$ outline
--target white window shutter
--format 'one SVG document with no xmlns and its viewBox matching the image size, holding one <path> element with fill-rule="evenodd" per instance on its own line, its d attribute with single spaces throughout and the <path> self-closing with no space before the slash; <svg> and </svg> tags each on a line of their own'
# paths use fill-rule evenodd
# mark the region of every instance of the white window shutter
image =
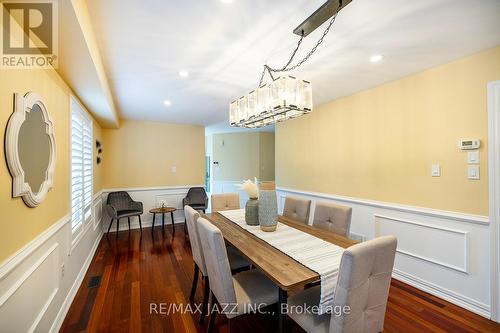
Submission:
<svg viewBox="0 0 500 333">
<path fill-rule="evenodd" d="M 71 105 L 71 198 L 72 228 L 74 233 L 91 218 L 93 187 L 93 156 L 92 152 L 93 148 L 92 127 L 92 122 L 90 118 L 76 101 L 72 100 Z"/>
</svg>

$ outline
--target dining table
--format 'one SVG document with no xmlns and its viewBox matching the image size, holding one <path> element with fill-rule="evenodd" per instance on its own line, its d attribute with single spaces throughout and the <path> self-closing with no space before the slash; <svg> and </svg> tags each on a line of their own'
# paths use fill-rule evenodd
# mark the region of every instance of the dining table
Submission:
<svg viewBox="0 0 500 333">
<path fill-rule="evenodd" d="M 287 320 L 287 314 L 282 311 L 282 304 L 286 304 L 289 291 L 297 292 L 320 280 L 320 275 L 251 233 L 216 211 L 215 213 L 204 214 L 204 217 L 214 225 L 219 228 L 227 244 L 234 247 L 254 266 L 259 269 L 279 287 L 279 310 L 278 314 L 279 320 L 279 332 L 286 332 Z M 279 222 L 328 242 L 332 243 L 343 248 L 347 248 L 358 243 L 357 241 L 316 227 L 299 222 L 287 217 L 281 216 L 277 216 L 278 223 Z"/>
</svg>

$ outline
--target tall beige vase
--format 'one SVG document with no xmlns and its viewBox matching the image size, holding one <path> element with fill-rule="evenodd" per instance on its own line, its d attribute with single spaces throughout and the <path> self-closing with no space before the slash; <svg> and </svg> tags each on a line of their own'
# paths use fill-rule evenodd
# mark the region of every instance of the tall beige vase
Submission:
<svg viewBox="0 0 500 333">
<path fill-rule="evenodd" d="M 259 206 L 258 210 L 259 216 L 259 222 L 261 230 L 268 232 L 275 231 L 277 226 L 277 197 L 274 182 L 262 182 L 260 186 L 259 195 Z"/>
</svg>

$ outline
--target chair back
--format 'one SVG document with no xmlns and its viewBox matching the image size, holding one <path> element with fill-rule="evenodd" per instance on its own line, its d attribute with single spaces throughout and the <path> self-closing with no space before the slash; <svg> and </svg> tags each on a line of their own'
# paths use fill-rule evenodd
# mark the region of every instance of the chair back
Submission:
<svg viewBox="0 0 500 333">
<path fill-rule="evenodd" d="M 228 259 L 225 243 L 221 231 L 211 223 L 205 219 L 200 217 L 197 224 L 208 274 L 210 288 L 218 301 L 221 305 L 228 304 L 236 304 L 236 296 L 230 265 Z"/>
<path fill-rule="evenodd" d="M 211 199 L 211 211 L 214 212 L 229 210 L 240 209 L 240 198 L 238 193 L 225 193 L 223 194 L 212 194 Z"/>
<path fill-rule="evenodd" d="M 189 235 L 189 239 L 191 247 L 193 259 L 196 264 L 199 268 L 204 276 L 208 275 L 207 274 L 206 266 L 202 251 L 200 238 L 197 226 L 197 221 L 200 216 L 198 212 L 191 207 L 186 205 L 184 209 L 186 219 L 186 223 Z"/>
<path fill-rule="evenodd" d="M 352 208 L 350 207 L 333 204 L 321 203 L 317 203 L 315 209 L 314 218 L 313 222 L 313 226 L 323 229 L 328 230 L 345 237 L 349 237 L 352 212 Z"/>
<path fill-rule="evenodd" d="M 107 200 L 107 204 L 111 205 L 116 211 L 120 211 L 129 209 L 129 204 L 133 201 L 129 194 L 127 192 L 123 191 L 119 191 L 115 192 L 110 192 L 108 195 Z"/>
<path fill-rule="evenodd" d="M 340 265 L 333 306 L 339 308 L 349 305 L 350 313 L 339 316 L 333 314 L 330 323 L 330 332 L 383 332 L 384 320 L 396 249 L 397 241 L 394 236 L 384 236 L 349 247 L 343 254 Z"/>
<path fill-rule="evenodd" d="M 283 216 L 287 217 L 296 221 L 301 222 L 308 225 L 311 202 L 311 200 L 302 199 L 294 197 L 287 196 L 285 200 L 284 208 L 283 212 Z"/>
<path fill-rule="evenodd" d="M 202 187 L 193 187 L 188 190 L 186 197 L 190 199 L 189 200 L 190 204 L 194 204 L 203 205 L 205 204 L 208 198 L 208 197 L 204 188 Z"/>
</svg>

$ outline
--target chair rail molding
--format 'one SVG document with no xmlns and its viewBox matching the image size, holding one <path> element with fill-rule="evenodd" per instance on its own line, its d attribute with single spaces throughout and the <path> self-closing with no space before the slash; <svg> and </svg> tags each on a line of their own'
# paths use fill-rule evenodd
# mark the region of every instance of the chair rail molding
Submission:
<svg viewBox="0 0 500 333">
<path fill-rule="evenodd" d="M 500 81 L 488 83 L 488 128 L 489 184 L 489 216 L 491 223 L 490 227 L 491 261 L 491 276 L 490 280 L 491 288 L 491 319 L 500 323 L 500 262 L 500 177 L 499 173 L 500 169 Z"/>
<path fill-rule="evenodd" d="M 484 225 L 489 225 L 489 220 L 488 216 L 484 216 L 447 211 L 429 208 L 406 205 L 372 200 L 349 197 L 316 192 L 306 191 L 281 187 L 277 187 L 277 191 L 280 192 L 294 193 L 300 195 L 304 195 L 321 199 L 332 200 L 349 203 L 355 203 L 378 208 L 385 208 L 409 213 L 413 213 L 440 218 L 449 218 L 458 221 Z"/>
</svg>

